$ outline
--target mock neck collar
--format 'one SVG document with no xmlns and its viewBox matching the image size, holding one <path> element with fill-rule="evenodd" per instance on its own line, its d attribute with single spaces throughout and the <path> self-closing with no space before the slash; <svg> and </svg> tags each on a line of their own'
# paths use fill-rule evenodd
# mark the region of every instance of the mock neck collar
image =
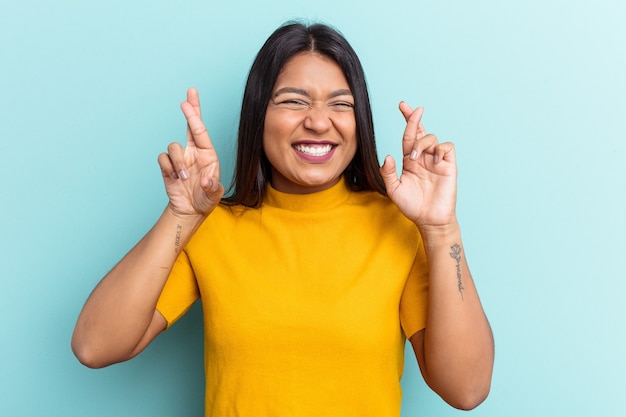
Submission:
<svg viewBox="0 0 626 417">
<path fill-rule="evenodd" d="M 267 188 L 267 192 L 263 204 L 270 206 L 292 211 L 321 211 L 333 208 L 343 203 L 350 197 L 351 193 L 343 178 L 328 189 L 308 194 L 293 194 L 281 192 L 273 188 L 268 181 Z"/>
</svg>

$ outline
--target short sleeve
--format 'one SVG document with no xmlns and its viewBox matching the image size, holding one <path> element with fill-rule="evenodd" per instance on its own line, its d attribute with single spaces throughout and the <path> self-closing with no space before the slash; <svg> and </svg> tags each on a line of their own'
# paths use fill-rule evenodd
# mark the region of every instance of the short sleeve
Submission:
<svg viewBox="0 0 626 417">
<path fill-rule="evenodd" d="M 166 319 L 168 328 L 187 312 L 200 295 L 195 276 L 188 257 L 184 250 L 177 258 L 159 298 L 156 308 L 163 316 Z"/>
<path fill-rule="evenodd" d="M 419 331 L 426 327 L 426 323 L 428 304 L 428 281 L 429 269 L 424 247 L 420 237 L 418 250 L 408 278 L 403 291 L 400 302 L 400 322 L 406 337 L 409 338 Z"/>
</svg>

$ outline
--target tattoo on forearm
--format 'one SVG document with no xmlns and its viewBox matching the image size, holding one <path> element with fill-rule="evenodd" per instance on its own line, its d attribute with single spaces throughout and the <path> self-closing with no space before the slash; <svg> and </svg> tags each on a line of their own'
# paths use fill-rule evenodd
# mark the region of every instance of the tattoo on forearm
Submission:
<svg viewBox="0 0 626 417">
<path fill-rule="evenodd" d="M 461 252 L 462 250 L 460 244 L 455 244 L 450 247 L 451 250 L 450 255 L 456 262 L 457 275 L 457 279 L 458 289 L 460 293 L 463 301 L 463 292 L 464 288 L 462 283 L 461 266 Z"/>
<path fill-rule="evenodd" d="M 177 224 L 175 242 L 175 247 L 174 249 L 177 254 L 179 250 L 180 240 L 182 230 L 182 226 L 179 224 Z"/>
</svg>

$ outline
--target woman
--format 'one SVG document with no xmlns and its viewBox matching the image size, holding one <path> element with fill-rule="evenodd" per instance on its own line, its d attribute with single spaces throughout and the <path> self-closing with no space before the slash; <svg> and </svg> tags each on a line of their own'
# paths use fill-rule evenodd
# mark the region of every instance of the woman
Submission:
<svg viewBox="0 0 626 417">
<path fill-rule="evenodd" d="M 363 72 L 356 53 L 339 33 L 325 25 L 288 24 L 275 31 L 262 47 L 250 71 L 242 104 L 236 169 L 232 193 L 224 199 L 218 159 L 202 120 L 197 90 L 191 89 L 181 106 L 188 123 L 187 146 L 172 143 L 159 159 L 169 203 L 154 227 L 102 280 L 86 302 L 76 326 L 71 346 L 81 362 L 90 367 L 102 367 L 134 357 L 200 298 L 203 304 L 205 335 L 206 416 L 253 415 L 399 416 L 404 345 L 408 337 L 426 382 L 446 401 L 456 408 L 471 409 L 483 401 L 489 391 L 493 361 L 493 338 L 467 266 L 455 213 L 456 167 L 453 144 L 440 142 L 421 125 L 422 109 L 399 104 L 407 123 L 402 142 L 403 152 L 402 175 L 398 178 L 394 159 L 388 156 L 380 168 L 377 160 L 370 106 Z"/>
</svg>

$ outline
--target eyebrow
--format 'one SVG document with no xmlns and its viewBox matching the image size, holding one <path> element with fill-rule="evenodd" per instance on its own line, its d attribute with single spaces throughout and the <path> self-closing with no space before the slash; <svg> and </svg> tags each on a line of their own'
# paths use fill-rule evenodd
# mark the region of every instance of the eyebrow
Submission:
<svg viewBox="0 0 626 417">
<path fill-rule="evenodd" d="M 293 93 L 305 96 L 310 98 L 311 96 L 307 90 L 299 88 L 293 87 L 285 87 L 278 90 L 274 93 L 273 97 L 276 97 L 282 94 L 289 93 Z M 352 96 L 352 92 L 348 89 L 340 89 L 334 91 L 329 94 L 328 98 L 334 98 L 340 96 L 347 95 Z"/>
</svg>

